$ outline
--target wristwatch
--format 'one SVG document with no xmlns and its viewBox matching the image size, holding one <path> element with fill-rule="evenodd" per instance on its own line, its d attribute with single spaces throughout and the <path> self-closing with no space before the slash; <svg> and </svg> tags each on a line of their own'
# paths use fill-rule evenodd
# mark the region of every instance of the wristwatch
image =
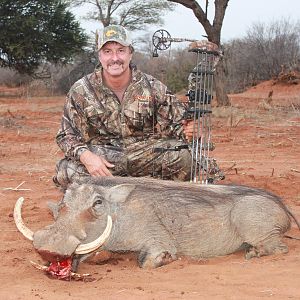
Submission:
<svg viewBox="0 0 300 300">
<path fill-rule="evenodd" d="M 80 158 L 80 156 L 81 156 L 83 152 L 87 151 L 88 149 L 84 147 L 80 148 L 77 150 L 77 157 Z"/>
</svg>

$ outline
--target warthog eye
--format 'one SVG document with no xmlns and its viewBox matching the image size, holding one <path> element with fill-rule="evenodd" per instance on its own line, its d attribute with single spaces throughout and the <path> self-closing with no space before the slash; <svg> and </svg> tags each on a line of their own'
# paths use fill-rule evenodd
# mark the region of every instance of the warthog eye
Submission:
<svg viewBox="0 0 300 300">
<path fill-rule="evenodd" d="M 96 205 L 101 205 L 102 204 L 102 200 L 101 199 L 97 199 L 93 204 L 93 207 L 98 206 Z"/>
</svg>

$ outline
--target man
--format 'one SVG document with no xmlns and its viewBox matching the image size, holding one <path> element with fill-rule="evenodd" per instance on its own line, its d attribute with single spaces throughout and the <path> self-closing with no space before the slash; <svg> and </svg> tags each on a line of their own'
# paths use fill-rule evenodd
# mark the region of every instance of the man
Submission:
<svg viewBox="0 0 300 300">
<path fill-rule="evenodd" d="M 71 88 L 67 96 L 63 114 L 61 126 L 56 137 L 57 143 L 65 154 L 65 158 L 58 162 L 54 182 L 64 188 L 75 179 L 82 176 L 158 176 L 166 179 L 181 180 L 188 180 L 190 176 L 190 169 L 191 155 L 187 147 L 183 146 L 193 135 L 194 122 L 182 120 L 185 109 L 182 103 L 175 98 L 161 82 L 149 75 L 143 73 L 130 64 L 134 50 L 128 33 L 122 26 L 112 25 L 104 28 L 98 35 L 98 53 L 101 66 L 96 68 L 94 72 L 77 81 Z"/>
</svg>

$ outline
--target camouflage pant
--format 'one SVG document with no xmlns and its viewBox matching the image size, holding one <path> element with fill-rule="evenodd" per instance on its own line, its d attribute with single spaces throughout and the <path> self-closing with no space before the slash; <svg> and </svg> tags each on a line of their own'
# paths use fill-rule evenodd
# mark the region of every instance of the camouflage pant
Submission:
<svg viewBox="0 0 300 300">
<path fill-rule="evenodd" d="M 190 179 L 190 175 L 191 155 L 188 149 L 181 149 L 183 142 L 174 139 L 168 140 L 151 140 L 133 143 L 124 149 L 117 147 L 105 145 L 104 146 L 94 145 L 90 146 L 90 150 L 94 153 L 102 156 L 108 161 L 114 164 L 115 168 L 109 168 L 113 175 L 122 176 L 134 176 L 132 177 L 148 176 L 172 180 L 186 181 Z M 53 177 L 54 182 L 59 186 L 66 188 L 68 184 L 79 178 L 86 176 L 90 176 L 86 168 L 80 161 L 64 158 L 57 163 L 56 170 L 56 176 Z M 170 149 L 167 151 L 164 149 Z"/>
</svg>

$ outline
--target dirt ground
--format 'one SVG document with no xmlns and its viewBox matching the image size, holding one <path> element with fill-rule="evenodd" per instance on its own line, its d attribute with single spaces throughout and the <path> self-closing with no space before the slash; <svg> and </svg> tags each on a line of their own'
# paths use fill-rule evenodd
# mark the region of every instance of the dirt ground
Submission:
<svg viewBox="0 0 300 300">
<path fill-rule="evenodd" d="M 96 258 L 80 265 L 79 272 L 92 274 L 93 281 L 73 281 L 69 282 L 51 279 L 31 266 L 30 261 L 43 263 L 29 241 L 24 238 L 16 229 L 12 214 L 15 201 L 21 196 L 25 197 L 23 216 L 27 226 L 34 230 L 51 223 L 52 218 L 45 203 L 50 200 L 57 201 L 62 197 L 62 193 L 52 184 L 52 179 L 55 163 L 62 155 L 54 140 L 59 125 L 64 97 L 17 97 L 18 90 L 0 87 L 0 96 L 1 161 L 0 178 L 1 239 L 0 250 L 1 259 L 0 280 L 0 299 L 163 299 L 300 299 L 300 240 L 284 239 L 289 247 L 289 253 L 284 255 L 275 255 L 246 261 L 242 252 L 222 257 L 198 261 L 193 261 L 184 257 L 166 266 L 153 270 L 143 270 L 138 267 L 135 255 L 121 255 L 114 257 L 105 263 L 100 264 Z M 265 82 L 241 94 L 231 95 L 232 108 L 214 108 L 212 138 L 216 146 L 212 154 L 226 174 L 226 179 L 221 183 L 234 183 L 263 188 L 279 195 L 300 221 L 300 85 L 284 85 Z M 300 237 L 300 233 L 293 222 L 289 235 Z M 268 93 L 273 90 L 272 98 L 268 98 Z"/>
</svg>

